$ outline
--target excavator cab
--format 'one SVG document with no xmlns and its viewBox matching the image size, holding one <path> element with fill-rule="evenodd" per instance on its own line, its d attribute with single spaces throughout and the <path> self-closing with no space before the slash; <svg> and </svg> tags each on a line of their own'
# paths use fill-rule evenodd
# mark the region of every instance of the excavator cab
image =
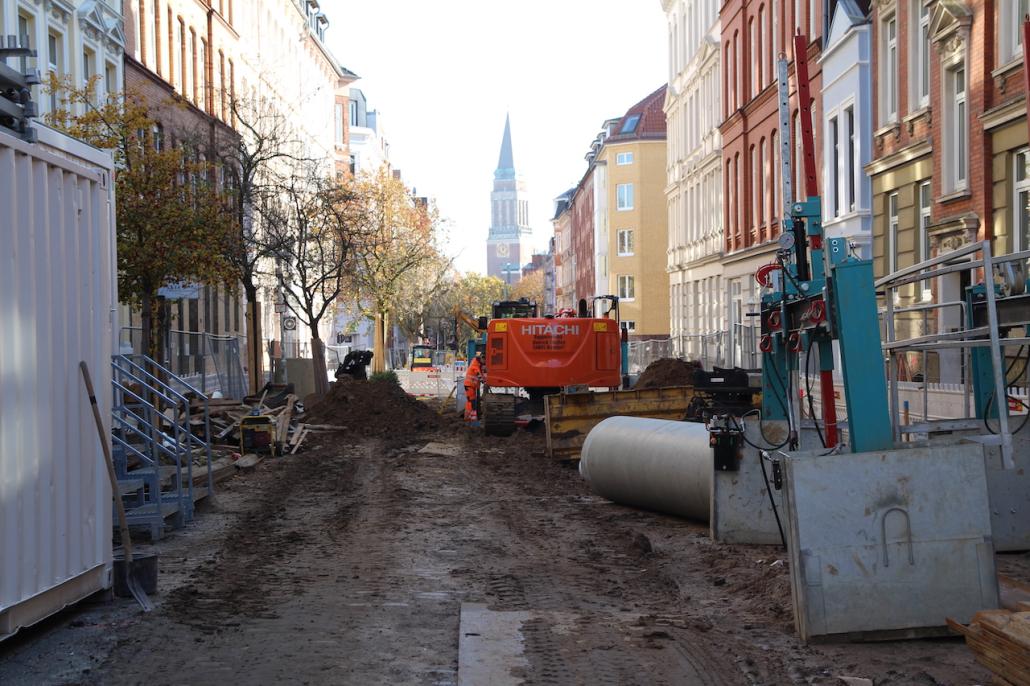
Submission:
<svg viewBox="0 0 1030 686">
<path fill-rule="evenodd" d="M 433 360 L 433 350 L 432 346 L 419 344 L 412 346 L 411 351 L 410 363 L 409 367 L 411 371 L 429 371 L 434 369 Z"/>
<path fill-rule="evenodd" d="M 519 300 L 509 301 L 495 301 L 492 306 L 492 319 L 510 319 L 533 318 L 538 317 L 538 308 L 536 303 L 532 302 L 525 298 Z"/>
</svg>

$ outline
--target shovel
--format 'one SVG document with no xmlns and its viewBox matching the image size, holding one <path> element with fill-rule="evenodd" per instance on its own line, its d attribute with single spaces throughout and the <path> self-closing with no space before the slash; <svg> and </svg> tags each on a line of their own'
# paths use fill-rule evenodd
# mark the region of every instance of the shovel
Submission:
<svg viewBox="0 0 1030 686">
<path fill-rule="evenodd" d="M 80 361 L 80 367 L 90 402 L 103 452 L 118 515 L 119 521 L 122 545 L 125 556 L 124 570 L 126 586 L 145 613 L 153 610 L 154 606 L 144 591 L 138 579 L 133 575 L 132 566 L 133 556 L 131 538 L 123 502 L 119 495 L 117 479 L 110 450 L 95 394 L 88 367 L 86 361 Z"/>
</svg>

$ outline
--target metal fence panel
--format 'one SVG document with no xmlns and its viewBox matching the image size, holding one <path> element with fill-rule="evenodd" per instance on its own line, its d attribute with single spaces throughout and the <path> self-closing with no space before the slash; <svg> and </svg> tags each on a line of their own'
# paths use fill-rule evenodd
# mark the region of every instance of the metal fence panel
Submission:
<svg viewBox="0 0 1030 686">
<path fill-rule="evenodd" d="M 110 584 L 112 495 L 92 414 L 77 367 L 86 360 L 94 374 L 101 416 L 110 418 L 112 397 L 109 379 L 116 315 L 112 165 L 110 156 L 39 126 L 39 144 L 31 145 L 0 132 L 0 233 L 0 481 L 0 640 Z"/>
</svg>

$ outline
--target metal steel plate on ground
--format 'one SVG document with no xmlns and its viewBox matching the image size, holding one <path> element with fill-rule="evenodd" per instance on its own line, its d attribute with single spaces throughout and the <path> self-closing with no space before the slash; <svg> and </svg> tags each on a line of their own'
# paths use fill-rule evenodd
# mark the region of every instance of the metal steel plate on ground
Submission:
<svg viewBox="0 0 1030 686">
<path fill-rule="evenodd" d="M 983 454 L 979 445 L 958 445 L 825 456 L 817 452 L 792 454 L 784 460 L 785 494 L 791 579 L 796 628 L 804 641 L 820 637 L 865 638 L 914 637 L 946 633 L 945 622 L 950 617 L 967 624 L 977 611 L 998 607 L 998 593 Z"/>
</svg>

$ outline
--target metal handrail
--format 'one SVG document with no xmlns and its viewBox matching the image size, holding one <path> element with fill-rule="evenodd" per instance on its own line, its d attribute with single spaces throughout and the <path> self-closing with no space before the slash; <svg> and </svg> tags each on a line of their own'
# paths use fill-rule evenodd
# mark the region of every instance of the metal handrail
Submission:
<svg viewBox="0 0 1030 686">
<path fill-rule="evenodd" d="M 143 452 L 139 450 L 117 435 L 113 435 L 112 440 L 117 444 L 130 451 L 150 466 L 157 466 L 154 460 Z"/>
<path fill-rule="evenodd" d="M 175 443 L 182 443 L 179 439 L 179 429 L 185 437 L 188 454 L 190 444 L 206 448 L 207 466 L 208 494 L 213 493 L 212 456 L 210 442 L 210 430 L 209 397 L 156 361 L 148 360 L 153 367 L 165 373 L 167 378 L 177 382 L 198 396 L 204 406 L 204 424 L 207 441 L 200 441 L 191 431 L 190 399 L 177 391 L 168 383 L 132 360 L 129 355 L 117 355 L 114 359 L 123 361 L 180 399 L 182 406 L 184 423 L 181 427 L 173 418 L 172 423 L 176 430 Z M 192 499 L 192 459 L 187 459 L 187 476 L 189 480 L 189 492 Z M 176 456 L 177 476 L 181 482 L 181 462 Z M 129 371 L 122 369 L 114 364 L 121 372 L 144 383 Z M 168 403 L 174 406 L 178 404 Z"/>
<path fill-rule="evenodd" d="M 882 277 L 874 282 L 875 288 L 888 287 L 895 287 L 903 285 L 899 280 L 914 274 L 919 275 L 911 281 L 933 278 L 923 271 L 938 264 L 948 264 L 961 257 L 974 254 L 982 249 L 982 242 L 970 244 L 952 251 L 896 271 Z M 982 265 L 982 260 L 970 260 L 963 262 L 960 266 L 960 271 Z M 979 263 L 974 266 L 974 262 Z"/>
<path fill-rule="evenodd" d="M 153 374 L 140 365 L 132 361 L 128 355 L 116 355 L 113 359 L 127 362 L 129 365 L 160 386 L 175 394 L 180 400 L 189 403 L 188 399 L 169 385 L 168 383 Z M 159 369 L 169 375 L 170 377 L 178 379 L 172 372 L 156 362 L 151 362 L 155 368 Z M 206 398 L 202 393 L 185 382 L 180 380 L 184 386 Z M 118 369 L 129 375 L 143 383 L 143 381 L 134 376 L 130 371 Z"/>
<path fill-rule="evenodd" d="M 156 396 L 165 401 L 166 405 L 170 408 L 178 407 L 179 403 L 173 399 L 166 396 L 159 390 L 151 387 L 150 385 L 130 373 L 117 368 L 125 376 L 145 386 Z M 137 400 L 141 404 L 154 411 L 161 412 L 159 408 L 126 386 L 115 380 L 113 383 L 117 389 Z"/>
</svg>

